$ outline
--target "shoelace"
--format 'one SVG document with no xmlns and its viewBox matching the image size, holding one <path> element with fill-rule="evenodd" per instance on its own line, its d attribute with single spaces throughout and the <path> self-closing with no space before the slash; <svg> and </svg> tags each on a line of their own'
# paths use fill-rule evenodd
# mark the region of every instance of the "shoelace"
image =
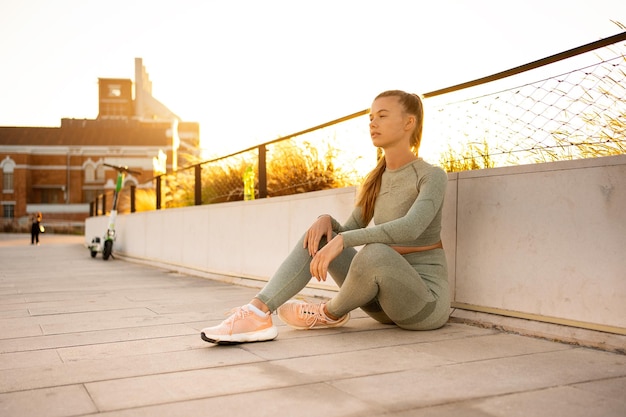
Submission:
<svg viewBox="0 0 626 417">
<path fill-rule="evenodd" d="M 321 304 L 317 305 L 311 304 L 303 304 L 298 306 L 298 315 L 303 319 L 305 323 L 309 328 L 313 328 L 319 321 L 326 322 L 332 321 L 323 313 Z"/>
<path fill-rule="evenodd" d="M 227 314 L 230 314 L 230 317 L 225 320 L 224 324 L 230 325 L 229 332 L 232 334 L 235 322 L 238 320 L 243 319 L 251 313 L 249 310 L 245 309 L 242 306 L 231 309 Z"/>
</svg>

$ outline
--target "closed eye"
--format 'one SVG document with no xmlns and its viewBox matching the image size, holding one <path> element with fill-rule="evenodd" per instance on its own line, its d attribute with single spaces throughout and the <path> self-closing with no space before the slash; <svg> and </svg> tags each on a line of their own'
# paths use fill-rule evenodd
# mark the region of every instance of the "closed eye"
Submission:
<svg viewBox="0 0 626 417">
<path fill-rule="evenodd" d="M 387 110 L 380 110 L 376 115 L 377 117 L 382 118 L 387 116 Z M 373 121 L 374 117 L 374 115 L 370 115 L 370 119 L 369 117 L 370 122 Z"/>
</svg>

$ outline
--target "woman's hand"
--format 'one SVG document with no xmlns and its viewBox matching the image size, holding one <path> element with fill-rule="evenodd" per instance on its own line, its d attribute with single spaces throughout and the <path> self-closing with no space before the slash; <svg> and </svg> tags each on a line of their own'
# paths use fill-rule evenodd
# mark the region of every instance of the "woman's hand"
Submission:
<svg viewBox="0 0 626 417">
<path fill-rule="evenodd" d="M 315 256 L 318 251 L 321 239 L 325 236 L 329 242 L 332 238 L 332 225 L 330 215 L 324 215 L 319 217 L 307 231 L 303 243 L 303 248 L 308 248 L 309 256 Z"/>
<path fill-rule="evenodd" d="M 311 275 L 319 281 L 325 281 L 327 276 L 328 269 L 330 262 L 336 258 L 344 249 L 343 244 L 344 246 L 343 236 L 337 235 L 326 245 L 314 255 L 310 265 L 310 269 Z"/>
</svg>

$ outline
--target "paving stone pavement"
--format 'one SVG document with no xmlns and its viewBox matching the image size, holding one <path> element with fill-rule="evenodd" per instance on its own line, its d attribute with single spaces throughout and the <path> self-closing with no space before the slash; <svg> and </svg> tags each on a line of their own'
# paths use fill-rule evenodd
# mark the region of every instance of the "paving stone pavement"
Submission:
<svg viewBox="0 0 626 417">
<path fill-rule="evenodd" d="M 258 290 L 195 277 L 117 259 L 90 258 L 82 236 L 42 235 L 40 246 L 31 246 L 28 234 L 0 234 L 0 417 L 121 416 L 325 416 L 430 416 L 507 417 L 511 416 L 626 417 L 626 355 L 570 345 L 456 323 L 428 332 L 409 332 L 378 324 L 358 310 L 344 328 L 312 331 L 290 330 L 274 315 L 280 336 L 273 342 L 218 347 L 200 340 L 199 329 L 221 321 L 228 309 L 247 302 Z"/>
</svg>

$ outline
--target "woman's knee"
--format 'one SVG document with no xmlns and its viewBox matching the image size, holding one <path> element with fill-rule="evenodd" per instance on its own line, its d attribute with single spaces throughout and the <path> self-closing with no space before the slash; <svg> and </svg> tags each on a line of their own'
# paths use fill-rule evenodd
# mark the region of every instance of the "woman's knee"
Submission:
<svg viewBox="0 0 626 417">
<path fill-rule="evenodd" d="M 358 251 L 353 260 L 352 267 L 370 269 L 374 266 L 381 265 L 381 261 L 389 258 L 389 256 L 396 252 L 387 245 L 378 243 L 373 243 L 366 245 Z"/>
</svg>

